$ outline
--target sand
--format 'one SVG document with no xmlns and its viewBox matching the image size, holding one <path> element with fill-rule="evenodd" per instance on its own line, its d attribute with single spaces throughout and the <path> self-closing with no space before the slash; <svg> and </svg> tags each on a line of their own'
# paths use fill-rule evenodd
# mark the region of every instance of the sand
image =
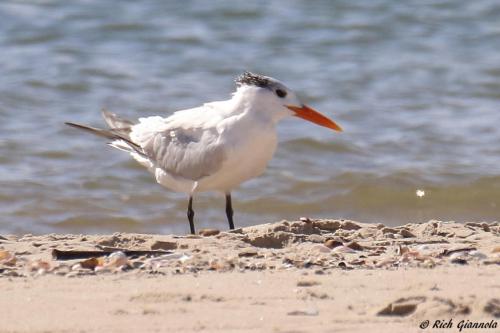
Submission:
<svg viewBox="0 0 500 333">
<path fill-rule="evenodd" d="M 202 230 L 202 235 L 190 236 L 131 234 L 118 233 L 111 235 L 0 235 L 0 332 L 315 332 L 421 332 L 420 324 L 430 321 L 428 331 L 449 331 L 431 327 L 435 325 L 452 325 L 454 332 L 461 325 L 490 325 L 483 332 L 498 332 L 500 317 L 500 223 L 459 223 L 432 221 L 389 228 L 381 224 L 369 224 L 340 220 L 304 220 L 266 224 L 225 232 Z M 54 249 L 65 251 L 108 251 L 114 254 L 88 259 L 56 260 L 51 256 Z M 165 254 L 125 256 L 123 251 L 161 251 Z"/>
</svg>

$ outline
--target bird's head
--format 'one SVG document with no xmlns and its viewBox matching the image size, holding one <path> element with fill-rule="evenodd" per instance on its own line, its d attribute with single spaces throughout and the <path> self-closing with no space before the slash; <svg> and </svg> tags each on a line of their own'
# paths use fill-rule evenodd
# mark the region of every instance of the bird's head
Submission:
<svg viewBox="0 0 500 333">
<path fill-rule="evenodd" d="M 287 116 L 295 116 L 314 123 L 318 125 L 338 131 L 342 131 L 341 127 L 332 120 L 302 103 L 293 91 L 285 86 L 283 83 L 273 78 L 249 72 L 245 72 L 236 79 L 236 83 L 238 88 L 236 95 L 241 94 L 241 98 L 245 98 L 250 103 L 252 103 L 252 109 L 270 116 L 274 121 L 278 121 Z"/>
</svg>

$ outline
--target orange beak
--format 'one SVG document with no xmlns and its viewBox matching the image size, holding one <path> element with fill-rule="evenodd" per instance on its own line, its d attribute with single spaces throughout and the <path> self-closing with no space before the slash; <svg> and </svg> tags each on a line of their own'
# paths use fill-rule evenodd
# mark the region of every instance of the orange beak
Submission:
<svg viewBox="0 0 500 333">
<path fill-rule="evenodd" d="M 305 105 L 300 106 L 302 107 L 290 106 L 285 106 L 296 113 L 293 115 L 303 119 L 314 123 L 318 125 L 332 129 L 336 131 L 342 131 L 342 128 L 333 121 L 320 113 Z"/>
</svg>

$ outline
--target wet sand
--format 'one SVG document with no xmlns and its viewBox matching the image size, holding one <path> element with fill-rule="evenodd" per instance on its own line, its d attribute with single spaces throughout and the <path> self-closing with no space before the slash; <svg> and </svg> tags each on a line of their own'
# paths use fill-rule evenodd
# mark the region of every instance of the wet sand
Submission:
<svg viewBox="0 0 500 333">
<path fill-rule="evenodd" d="M 202 235 L 190 236 L 134 234 L 92 235 L 0 235 L 0 308 L 0 332 L 147 332 L 168 331 L 289 332 L 376 331 L 383 332 L 420 331 L 419 325 L 424 321 L 452 320 L 455 327 L 461 320 L 487 323 L 500 321 L 500 285 L 498 281 L 500 258 L 499 223 L 470 223 L 462 224 L 434 221 L 391 228 L 378 224 L 365 224 L 351 221 L 302 219 L 294 222 L 285 221 L 240 229 L 230 232 L 203 230 Z M 54 249 L 65 251 L 108 251 L 114 254 L 86 259 L 56 260 L 51 256 Z M 160 255 L 142 254 L 128 257 L 122 252 L 131 251 L 165 251 Z"/>
</svg>

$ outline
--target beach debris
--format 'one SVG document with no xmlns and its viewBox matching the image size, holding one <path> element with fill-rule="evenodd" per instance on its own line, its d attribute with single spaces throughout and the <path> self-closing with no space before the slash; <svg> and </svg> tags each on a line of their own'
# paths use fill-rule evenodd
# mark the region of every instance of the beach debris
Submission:
<svg viewBox="0 0 500 333">
<path fill-rule="evenodd" d="M 199 230 L 198 234 L 204 237 L 214 236 L 219 234 L 220 232 L 221 231 L 217 229 L 213 229 L 205 228 L 207 229 L 203 229 Z"/>
<path fill-rule="evenodd" d="M 459 247 L 457 248 L 447 249 L 443 250 L 440 254 L 440 256 L 449 256 L 455 253 L 463 252 L 474 251 L 478 249 L 475 247 Z"/>
<path fill-rule="evenodd" d="M 55 260 L 67 260 L 82 259 L 105 256 L 117 251 L 104 250 L 102 251 L 89 250 L 91 251 L 81 250 L 62 250 L 54 249 L 52 251 L 52 255 Z M 155 250 L 118 250 L 123 253 L 127 256 L 157 256 L 172 253 L 171 251 Z"/>
<path fill-rule="evenodd" d="M 0 250 L 0 264 L 2 264 L 8 266 L 15 266 L 17 260 L 16 256 L 12 253 L 8 251 L 4 250 Z"/>
<path fill-rule="evenodd" d="M 418 305 L 425 301 L 427 299 L 424 297 L 419 296 L 415 297 L 401 298 L 389 304 L 385 307 L 376 313 L 376 315 L 381 316 L 406 316 L 412 314 L 416 310 Z"/>
<path fill-rule="evenodd" d="M 149 274 L 181 274 L 212 270 L 291 270 L 313 269 L 304 272 L 327 274 L 336 269 L 364 269 L 400 267 L 420 267 L 431 268 L 442 265 L 455 265 L 477 263 L 484 265 L 500 265 L 500 247 L 492 239 L 492 233 L 498 233 L 498 223 L 470 223 L 466 225 L 460 223 L 432 221 L 418 224 L 410 223 L 403 226 L 389 227 L 379 224 L 366 224 L 343 220 L 311 219 L 312 224 L 304 221 L 288 221 L 243 228 L 240 233 L 223 232 L 212 238 L 198 235 L 192 240 L 183 236 L 163 236 L 128 234 L 115 234 L 110 236 L 60 235 L 47 235 L 47 242 L 36 236 L 25 236 L 26 247 L 19 248 L 14 252 L 12 243 L 2 243 L 0 251 L 0 276 L 14 270 L 26 275 L 36 272 L 66 275 L 73 272 L 72 276 L 87 275 L 102 271 L 116 271 L 128 269 L 144 270 Z M 45 259 L 48 264 L 36 263 L 31 258 L 52 250 L 56 260 L 76 260 L 69 264 Z M 455 235 L 467 234 L 472 231 L 476 235 L 465 240 Z M 113 255 L 117 250 L 122 253 Z"/>
<path fill-rule="evenodd" d="M 117 269 L 122 269 L 128 266 L 129 262 L 127 256 L 122 251 L 117 251 L 112 253 L 107 257 L 102 256 L 100 257 L 95 257 L 84 260 L 72 266 L 72 270 L 88 269 L 95 271 L 107 271 Z"/>
<path fill-rule="evenodd" d="M 421 189 L 417 189 L 416 192 L 416 196 L 420 198 L 423 198 L 425 195 L 425 191 Z"/>
<path fill-rule="evenodd" d="M 313 221 L 308 217 L 301 217 L 298 219 L 302 222 L 306 223 L 310 223 Z"/>
</svg>

